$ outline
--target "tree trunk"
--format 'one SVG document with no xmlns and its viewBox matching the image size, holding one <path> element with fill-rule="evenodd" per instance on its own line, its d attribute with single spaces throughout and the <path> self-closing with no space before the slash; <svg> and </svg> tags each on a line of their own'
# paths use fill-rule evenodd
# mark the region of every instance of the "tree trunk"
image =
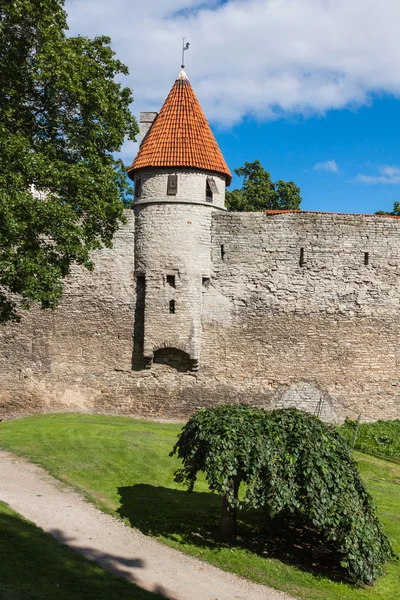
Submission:
<svg viewBox="0 0 400 600">
<path fill-rule="evenodd" d="M 223 496 L 222 501 L 222 510 L 220 522 L 220 534 L 222 538 L 227 539 L 236 539 L 237 535 L 237 507 L 231 507 L 229 504 L 226 496 Z M 234 497 L 236 500 L 238 498 L 238 494 L 240 482 L 236 477 L 232 482 L 232 485 Z"/>
</svg>

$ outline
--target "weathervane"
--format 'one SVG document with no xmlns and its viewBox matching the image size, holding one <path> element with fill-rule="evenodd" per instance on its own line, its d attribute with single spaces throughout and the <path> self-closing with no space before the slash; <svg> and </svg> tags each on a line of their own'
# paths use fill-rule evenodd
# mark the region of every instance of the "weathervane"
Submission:
<svg viewBox="0 0 400 600">
<path fill-rule="evenodd" d="M 189 49 L 190 45 L 190 44 L 188 41 L 185 45 L 185 39 L 187 38 L 182 38 L 183 43 L 182 48 L 182 61 L 181 68 L 183 69 L 185 68 L 184 59 L 184 52 Z"/>
</svg>

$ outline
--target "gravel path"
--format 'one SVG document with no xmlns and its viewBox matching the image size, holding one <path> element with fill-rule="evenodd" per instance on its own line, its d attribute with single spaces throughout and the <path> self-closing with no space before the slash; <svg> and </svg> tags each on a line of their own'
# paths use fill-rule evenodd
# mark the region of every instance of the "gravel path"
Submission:
<svg viewBox="0 0 400 600">
<path fill-rule="evenodd" d="M 60 483 L 39 467 L 9 453 L 0 451 L 0 500 L 9 504 L 12 508 L 60 541 L 91 560 L 147 590 L 159 593 L 172 600 L 295 600 L 286 594 L 245 580 L 178 552 L 127 526 L 123 522 L 103 513 L 70 488 Z"/>
</svg>

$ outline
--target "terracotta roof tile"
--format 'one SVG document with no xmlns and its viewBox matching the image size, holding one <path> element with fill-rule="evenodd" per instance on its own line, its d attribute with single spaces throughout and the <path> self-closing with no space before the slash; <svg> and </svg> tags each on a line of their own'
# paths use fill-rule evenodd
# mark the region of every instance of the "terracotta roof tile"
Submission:
<svg viewBox="0 0 400 600">
<path fill-rule="evenodd" d="M 226 163 L 186 74 L 182 71 L 170 92 L 160 112 L 156 118 L 135 159 L 128 171 L 129 176 L 133 178 L 134 172 L 139 169 L 153 167 L 187 167 L 216 172 L 226 176 L 228 186 L 231 182 L 232 176 Z"/>
<path fill-rule="evenodd" d="M 335 212 L 313 211 L 302 210 L 298 209 L 278 210 L 267 209 L 265 212 L 268 216 L 269 215 L 292 214 L 290 213 L 299 214 L 310 214 L 333 215 L 341 215 L 351 217 L 355 217 L 359 216 L 364 217 L 375 217 L 396 219 L 400 219 L 400 216 L 395 215 L 375 214 L 377 213 L 371 214 L 345 213 Z"/>
</svg>

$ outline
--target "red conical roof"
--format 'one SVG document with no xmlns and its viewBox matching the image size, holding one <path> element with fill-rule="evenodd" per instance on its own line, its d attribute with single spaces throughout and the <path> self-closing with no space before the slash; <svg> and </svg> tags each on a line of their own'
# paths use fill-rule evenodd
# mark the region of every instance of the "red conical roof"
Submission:
<svg viewBox="0 0 400 600">
<path fill-rule="evenodd" d="M 226 177 L 228 186 L 231 182 L 232 176 L 190 83 L 185 73 L 181 71 L 160 112 L 156 118 L 140 148 L 136 157 L 128 172 L 129 176 L 133 178 L 134 172 L 139 169 L 155 167 L 180 167 L 193 168 L 220 173 Z"/>
</svg>

